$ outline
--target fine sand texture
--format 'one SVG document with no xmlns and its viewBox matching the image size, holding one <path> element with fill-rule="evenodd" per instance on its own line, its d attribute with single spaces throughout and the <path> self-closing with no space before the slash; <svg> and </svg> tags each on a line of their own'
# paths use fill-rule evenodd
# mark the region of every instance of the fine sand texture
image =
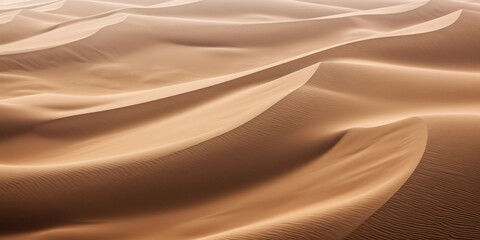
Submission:
<svg viewBox="0 0 480 240">
<path fill-rule="evenodd" d="M 480 0 L 28 0 L 0 1 L 0 240 L 221 240 L 225 239 L 246 240 L 363 240 L 480 239 Z"/>
</svg>

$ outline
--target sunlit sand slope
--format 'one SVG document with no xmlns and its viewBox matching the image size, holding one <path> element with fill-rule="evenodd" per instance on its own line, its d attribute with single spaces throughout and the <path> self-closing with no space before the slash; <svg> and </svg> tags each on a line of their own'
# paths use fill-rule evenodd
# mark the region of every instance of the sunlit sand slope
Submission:
<svg viewBox="0 0 480 240">
<path fill-rule="evenodd" d="M 480 239 L 480 203 L 480 5 L 477 1 L 443 0 L 420 1 L 406 0 L 379 1 L 315 0 L 145 0 L 31 0 L 0 5 L 0 239 L 206 239 Z"/>
</svg>

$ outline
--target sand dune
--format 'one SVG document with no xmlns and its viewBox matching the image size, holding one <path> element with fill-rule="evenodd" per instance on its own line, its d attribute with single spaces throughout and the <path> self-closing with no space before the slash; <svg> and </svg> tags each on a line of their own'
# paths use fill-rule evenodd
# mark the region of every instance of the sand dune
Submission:
<svg viewBox="0 0 480 240">
<path fill-rule="evenodd" d="M 424 1 L 402 0 L 381 1 L 317 0 L 230 0 L 120 0 L 30 0 L 0 5 L 0 239 L 478 239 L 480 216 L 480 124 L 480 6 L 477 1 L 437 0 Z"/>
</svg>

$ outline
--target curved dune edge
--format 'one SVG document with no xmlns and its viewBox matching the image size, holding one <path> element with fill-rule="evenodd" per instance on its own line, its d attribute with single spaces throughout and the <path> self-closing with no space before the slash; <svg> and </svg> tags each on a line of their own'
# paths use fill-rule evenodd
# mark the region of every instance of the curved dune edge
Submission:
<svg viewBox="0 0 480 240">
<path fill-rule="evenodd" d="M 118 12 L 126 9 L 122 8 L 111 13 L 96 15 L 82 19 L 67 21 L 71 24 L 64 22 L 56 26 L 54 30 L 46 32 L 42 34 L 10 43 L 4 44 L 1 50 L 0 55 L 12 55 L 34 51 L 45 50 L 52 48 L 74 43 L 90 37 L 97 32 L 108 26 L 118 24 L 132 14 L 128 13 Z M 386 12 L 378 10 L 382 16 L 393 15 L 404 13 L 404 12 Z M 158 8 L 169 7 L 168 2 L 153 7 L 154 8 Z M 417 32 L 408 32 L 404 30 L 398 33 L 404 33 L 401 35 L 418 34 Z M 148 9 L 152 9 L 152 7 L 143 7 L 137 10 Z M 428 32 L 434 30 L 425 30 L 425 29 L 420 32 Z M 289 21 L 288 24 L 295 23 L 297 21 Z M 95 28 L 89 27 L 89 25 L 97 25 Z M 379 36 L 374 36 L 370 38 L 379 38 L 382 34 Z M 426 8 L 423 4 L 419 8 Z M 60 38 L 61 42 L 56 42 Z M 67 25 L 65 28 L 64 30 L 63 25 Z M 282 24 L 282 22 L 278 22 L 277 24 Z M 11 14 L 16 16 L 17 13 Z M 429 29 L 425 25 L 424 28 Z M 93 22 L 88 22 L 89 19 Z M 122 19 L 117 21 L 116 19 Z M 391 36 L 393 33 L 389 33 Z M 413 11 L 411 10 L 405 12 Z"/>
<path fill-rule="evenodd" d="M 246 226 L 199 239 L 277 239 L 281 238 L 292 239 L 308 236 L 326 239 L 340 239 L 387 201 L 403 184 L 415 169 L 423 154 L 427 139 L 426 127 L 420 119 L 410 119 L 383 126 L 367 129 L 356 129 L 348 131 L 342 139 L 327 153 L 310 166 L 307 166 L 294 175 L 293 179 L 286 179 L 283 184 L 292 184 L 297 178 L 307 182 L 310 187 L 303 187 L 301 194 L 297 194 L 293 191 L 284 190 L 297 197 L 320 195 L 314 200 L 312 205 L 302 204 L 302 208 Z M 343 209 L 349 209 L 349 213 L 344 213 Z M 379 151 L 384 151 L 388 154 L 382 155 Z M 357 144 L 360 138 L 363 145 Z M 308 192 L 314 190 L 317 194 Z"/>
<path fill-rule="evenodd" d="M 476 223 L 480 216 L 478 210 L 479 192 L 478 188 L 479 174 L 478 158 L 479 150 L 475 144 L 469 145 L 464 143 L 478 138 L 480 131 L 478 123 L 480 119 L 480 115 L 450 116 L 443 115 L 429 117 L 425 119 L 429 129 L 429 138 L 424 156 L 415 172 L 401 189 L 384 205 L 349 235 L 346 239 L 383 239 L 391 235 L 407 239 L 434 238 L 476 239 L 480 233 Z M 437 219 L 443 219 L 442 223 Z M 454 131 L 450 131 L 453 127 Z"/>
<path fill-rule="evenodd" d="M 259 75 L 281 69 L 281 68 L 290 69 L 292 68 L 289 66 L 295 66 L 292 71 L 299 70 L 297 65 L 302 64 L 305 68 L 310 64 L 315 64 L 315 61 L 322 60 L 322 51 L 326 51 L 325 55 L 331 55 L 330 51 L 335 53 L 337 49 L 341 52 L 343 45 L 338 46 L 293 58 L 247 71 L 230 76 L 225 76 L 224 79 L 231 81 L 236 80 L 238 81 L 244 78 L 248 78 L 254 75 Z M 212 84 L 220 84 L 225 81 L 220 78 L 216 79 L 208 79 L 191 83 L 187 83 L 183 85 L 173 86 L 170 88 L 165 88 L 153 90 L 149 90 L 149 92 L 128 93 L 130 95 L 125 95 L 111 96 L 115 98 L 122 98 L 127 96 L 132 99 L 139 98 L 134 95 L 144 95 L 138 100 L 134 101 L 134 103 L 127 103 L 123 102 L 115 105 L 125 107 L 125 105 L 140 104 L 140 101 L 146 102 L 156 100 L 158 99 L 158 94 L 169 92 L 167 96 L 172 96 L 176 95 L 172 91 L 177 92 L 176 94 L 183 94 L 184 90 L 181 89 L 191 89 L 189 91 L 207 87 Z M 386 35 L 387 37 L 404 36 L 404 34 L 421 34 L 418 29 L 422 27 L 421 31 L 437 31 L 448 27 L 453 24 L 458 20 L 462 13 L 461 11 L 457 11 L 457 12 L 444 16 L 421 25 L 422 26 L 415 26 L 398 31 L 395 35 L 391 34 Z M 44 102 L 57 102 L 52 96 L 45 96 L 36 95 L 27 97 L 30 99 L 19 99 L 21 98 L 3 100 L 6 104 L 15 103 L 20 103 L 24 104 L 27 102 L 38 104 Z M 90 110 L 82 110 L 69 113 L 70 116 L 91 112 L 115 108 L 115 106 L 109 105 L 98 108 L 94 108 Z M 65 118 L 69 116 L 63 116 L 61 117 L 54 117 L 57 118 Z M 348 48 L 351 44 L 346 44 L 345 47 Z M 154 96 L 152 99 L 144 96 Z M 100 96 L 104 99 L 109 96 Z M 425 30 L 424 27 L 430 28 L 432 29 Z M 191 84 L 193 88 L 187 86 Z M 103 102 L 106 100 L 98 99 Z M 201 83 L 205 81 L 205 85 Z M 89 97 L 89 101 L 93 100 Z M 146 100 L 139 100 L 142 98 Z"/>
<path fill-rule="evenodd" d="M 54 38 L 50 35 L 43 35 L 41 34 L 28 39 L 23 41 L 30 42 L 34 42 L 36 44 L 33 46 L 26 44 L 21 41 L 16 42 L 8 44 L 2 46 L 2 50 L 1 55 L 8 55 L 20 53 L 47 49 L 50 48 L 67 43 L 74 42 L 90 36 L 101 30 L 101 29 L 112 25 L 117 24 L 125 20 L 128 16 L 117 15 L 119 16 L 111 16 L 111 17 L 102 19 L 97 22 L 90 22 L 80 23 L 76 26 L 72 26 L 76 30 L 73 32 L 62 32 L 62 29 L 60 29 L 56 32 L 50 33 L 54 35 L 59 34 L 62 38 Z M 60 41 L 58 43 L 55 41 Z"/>
<path fill-rule="evenodd" d="M 50 165 L 69 165 L 85 161 L 109 163 L 116 161 L 117 157 L 132 158 L 136 155 L 143 155 L 147 152 L 159 152 L 165 155 L 165 151 L 171 153 L 192 146 L 229 131 L 249 121 L 304 84 L 313 76 L 320 64 L 316 64 L 268 82 L 237 84 L 216 85 L 191 93 L 184 93 L 174 94 L 175 109 L 165 110 L 173 99 L 167 97 L 164 100 L 158 92 L 150 95 L 156 98 L 152 101 L 126 105 L 116 108 L 102 109 L 97 111 L 78 114 L 59 118 L 52 121 L 46 121 L 38 126 L 34 131 L 45 136 L 52 135 L 65 136 L 66 130 L 75 126 L 89 129 L 93 132 L 107 131 L 111 132 L 116 131 L 113 138 L 120 133 L 127 134 L 131 131 L 129 122 L 135 122 L 140 121 L 145 122 L 143 126 L 135 126 L 136 135 L 142 135 L 149 131 L 155 131 L 162 130 L 163 134 L 172 137 L 164 138 L 160 136 L 149 139 L 154 145 L 137 146 L 133 149 L 129 147 L 121 151 L 110 152 L 106 154 L 98 154 L 92 160 L 88 155 L 82 154 L 80 159 L 69 157 L 69 161 L 65 163 L 64 156 L 53 160 L 50 155 L 43 159 L 37 155 L 33 166 Z M 197 98 L 196 104 L 188 104 L 184 107 L 180 103 L 179 98 L 181 94 L 190 99 Z M 101 118 L 110 118 L 114 115 L 118 115 L 118 121 L 108 121 L 106 125 L 101 123 Z M 187 126 L 180 132 L 173 127 L 179 124 Z M 156 113 L 151 110 L 162 107 L 166 113 Z M 189 121 L 193 118 L 199 119 L 194 125 L 188 126 Z M 188 113 L 182 113 L 184 108 L 191 109 Z M 255 85 L 244 90 L 246 84 Z M 75 132 L 71 132 L 71 137 L 76 137 Z M 135 116 L 131 116 L 132 112 L 139 112 Z M 9 165 L 0 163 L 0 167 Z M 74 101 L 84 101 L 83 98 Z M 201 119 L 206 114 L 207 118 Z M 108 140 L 103 136 L 103 141 Z M 180 92 L 185 90 L 179 88 Z M 134 96 L 129 96 L 134 100 Z M 25 159 L 25 163 L 30 162 Z"/>
<path fill-rule="evenodd" d="M 480 63 L 480 6 L 473 1 L 443 0 L 340 1 L 335 0 L 193 0 L 34 0 L 0 6 L 0 239 L 116 239 L 274 239 L 448 239 L 479 239 L 480 195 L 479 141 Z"/>
<path fill-rule="evenodd" d="M 410 119 L 378 127 L 350 130 L 342 138 L 328 153 L 290 173 L 267 183 L 222 199 L 172 213 L 166 213 L 166 220 L 163 215 L 153 216 L 147 215 L 143 221 L 163 222 L 172 217 L 185 222 L 184 227 L 188 227 L 189 231 L 181 230 L 182 226 L 175 227 L 167 225 L 153 232 L 135 233 L 140 235 L 159 234 L 167 238 L 184 239 L 198 238 L 203 239 L 267 239 L 276 238 L 280 235 L 293 238 L 306 234 L 313 236 L 319 233 L 326 239 L 337 239 L 350 230 L 378 208 L 401 186 L 415 168 L 422 155 L 427 139 L 426 128 L 421 119 Z M 38 170 L 33 172 L 22 170 L 17 173 L 15 169 L 8 169 L 8 173 L 4 172 L 2 182 L 2 186 L 12 186 L 5 189 L 10 197 L 1 201 L 11 206 L 6 211 L 18 212 L 15 206 L 23 206 L 22 202 L 12 203 L 9 199 L 21 194 L 28 194 L 21 189 L 31 189 L 29 181 L 20 176 L 41 174 Z M 35 198 L 39 204 L 50 198 L 49 194 L 64 192 L 66 199 L 60 200 L 64 204 L 76 200 L 68 198 L 88 189 L 81 182 L 90 183 L 89 177 L 81 173 L 76 181 L 76 170 L 72 169 L 67 174 L 65 170 L 55 172 L 70 175 L 70 180 L 76 182 L 75 194 L 65 192 L 74 190 L 63 189 L 63 184 L 56 186 L 57 190 L 50 188 L 49 193 L 37 193 L 30 191 L 28 199 Z M 69 236 L 69 230 L 39 233 L 38 236 L 49 238 Z M 63 182 L 64 176 L 55 181 L 56 173 L 42 170 L 49 174 L 37 178 L 50 182 Z M 83 208 L 78 214 L 87 216 L 90 211 L 100 213 L 92 206 Z M 264 209 L 273 199 L 284 199 L 285 203 Z M 213 229 L 217 231 L 222 228 L 226 229 L 219 233 L 210 233 L 206 236 L 202 236 L 202 229 Z M 28 218 L 43 218 L 48 216 L 37 215 L 30 209 Z M 201 235 L 179 236 L 179 232 L 197 232 Z M 102 184 L 113 186 L 114 182 L 104 182 L 110 178 L 105 175 Z M 226 223 L 223 216 L 238 219 L 234 222 Z M 217 209 L 218 218 L 212 215 L 211 208 Z M 141 172 L 142 164 L 131 168 Z M 8 225 L 16 222 L 15 218 L 3 223 Z M 105 170 L 103 174 L 110 175 L 113 170 Z M 187 222 L 197 218 L 205 221 Z M 92 171 L 79 169 L 78 171 L 86 173 Z M 141 224 L 134 218 L 132 224 Z M 123 220 L 120 225 L 130 224 Z M 346 208 L 352 210 L 347 212 L 341 211 Z M 103 177 L 97 175 L 95 181 Z M 139 182 L 138 188 L 144 185 Z M 105 229 L 110 228 L 107 222 Z M 363 144 L 357 144 L 360 139 Z M 107 194 L 102 197 L 110 198 Z"/>
<path fill-rule="evenodd" d="M 19 1 L 12 4 L 2 5 L 1 4 L 0 12 L 15 10 L 27 8 L 38 7 L 45 5 L 51 4 L 52 3 L 60 1 L 58 0 L 40 0 L 42 1 L 36 0 L 32 0 L 30 1 Z"/>
</svg>

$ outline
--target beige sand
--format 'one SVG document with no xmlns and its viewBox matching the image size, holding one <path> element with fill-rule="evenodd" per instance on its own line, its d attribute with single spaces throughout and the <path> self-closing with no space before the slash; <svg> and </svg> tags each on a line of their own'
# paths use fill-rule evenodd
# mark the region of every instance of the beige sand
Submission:
<svg viewBox="0 0 480 240">
<path fill-rule="evenodd" d="M 0 239 L 394 239 L 480 239 L 480 234 L 480 16 L 480 2 L 472 0 L 365 0 L 143 0 L 31 0 L 0 5 Z"/>
</svg>

